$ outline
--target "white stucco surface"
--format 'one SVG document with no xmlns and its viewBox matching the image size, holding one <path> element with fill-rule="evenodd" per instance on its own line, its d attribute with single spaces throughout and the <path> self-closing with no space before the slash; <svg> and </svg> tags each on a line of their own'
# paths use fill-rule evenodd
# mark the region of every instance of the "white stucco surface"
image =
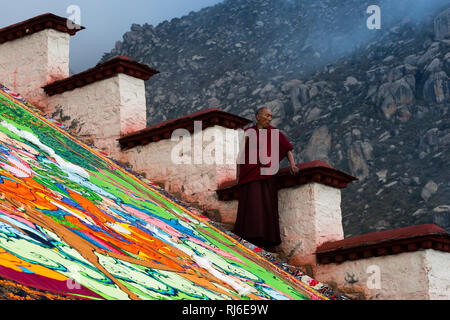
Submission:
<svg viewBox="0 0 450 320">
<path fill-rule="evenodd" d="M 45 106 L 47 96 L 41 87 L 46 85 L 54 81 L 69 77 L 69 58 L 70 36 L 69 34 L 51 29 L 45 29 L 45 30 L 14 40 L 6 42 L 0 45 L 0 82 L 15 92 L 19 93 L 31 103 L 37 106 L 41 107 Z"/>
<path fill-rule="evenodd" d="M 428 272 L 429 294 L 429 298 L 432 300 L 450 300 L 450 253 L 443 252 L 434 250 L 426 250 L 425 261 L 426 259 L 426 268 Z"/>
<path fill-rule="evenodd" d="M 285 255 L 290 257 L 289 263 L 298 266 L 308 265 L 314 269 L 315 264 L 315 254 L 316 248 L 325 242 L 330 241 L 336 241 L 344 238 L 340 205 L 341 203 L 341 196 L 340 189 L 334 188 L 317 183 L 312 183 L 296 187 L 281 189 L 278 194 L 281 236 L 283 241 L 281 247 Z"/>
<path fill-rule="evenodd" d="M 145 128 L 147 120 L 146 111 L 145 82 L 141 79 L 136 78 L 123 74 L 118 74 L 120 91 L 120 131 L 121 135 L 126 135 Z"/>
<path fill-rule="evenodd" d="M 440 299 L 450 299 L 450 279 L 449 274 L 450 254 L 429 249 L 412 252 L 370 258 L 353 261 L 346 261 L 340 264 L 335 263 L 318 266 L 315 275 L 316 279 L 325 283 L 336 283 L 342 292 L 351 294 L 360 293 L 365 299 L 384 300 L 417 300 Z"/>
<path fill-rule="evenodd" d="M 79 137 L 93 137 L 96 147 L 107 153 L 112 157 L 121 160 L 120 146 L 117 140 L 122 135 L 143 129 L 146 125 L 146 110 L 144 81 L 124 74 L 118 74 L 111 78 L 106 79 L 60 94 L 49 97 L 47 113 L 53 114 L 61 120 L 67 127 L 72 128 Z"/>
<path fill-rule="evenodd" d="M 118 149 L 118 142 L 114 140 L 120 137 L 120 101 L 119 78 L 115 77 L 96 82 L 92 84 L 56 95 L 49 97 L 49 102 L 47 112 L 51 115 L 60 112 L 57 116 L 61 118 L 60 120 L 67 126 L 72 128 L 78 136 L 84 137 L 93 136 L 97 147 L 105 151 L 111 148 L 116 144 Z"/>
<path fill-rule="evenodd" d="M 90 137 L 101 150 L 120 160 L 120 149 L 117 140 L 120 136 L 146 128 L 146 106 L 144 81 L 124 74 L 118 74 L 111 78 L 95 82 L 86 86 L 49 97 L 44 91 L 42 87 L 55 81 L 64 79 L 69 76 L 69 64 L 70 34 L 50 29 L 41 31 L 0 45 L 0 82 L 15 92 L 19 93 L 32 104 L 43 109 L 46 113 L 62 122 L 68 127 L 72 129 L 72 133 L 82 138 Z"/>
<path fill-rule="evenodd" d="M 166 190 L 172 193 L 179 194 L 183 200 L 199 205 L 203 210 L 220 211 L 221 222 L 228 223 L 234 223 L 237 210 L 237 202 L 227 202 L 219 201 L 216 192 L 220 183 L 231 180 L 236 179 L 236 165 L 237 149 L 229 145 L 234 142 L 233 135 L 237 135 L 237 131 L 218 126 L 214 126 L 190 135 L 190 143 L 187 142 L 184 154 L 181 138 L 174 141 L 166 139 L 143 146 L 138 146 L 123 152 L 123 159 L 137 172 L 143 174 L 151 181 L 164 184 Z M 220 147 L 216 148 L 215 140 L 211 139 L 216 135 L 224 139 L 219 140 Z M 187 163 L 180 163 L 173 157 L 182 154 L 182 160 Z M 201 149 L 195 150 L 194 141 L 199 141 Z M 216 150 L 222 150 L 222 157 L 216 158 Z M 231 163 L 226 163 L 228 158 Z M 219 162 L 215 159 L 224 160 Z M 200 153 L 200 158 L 196 156 Z"/>
</svg>

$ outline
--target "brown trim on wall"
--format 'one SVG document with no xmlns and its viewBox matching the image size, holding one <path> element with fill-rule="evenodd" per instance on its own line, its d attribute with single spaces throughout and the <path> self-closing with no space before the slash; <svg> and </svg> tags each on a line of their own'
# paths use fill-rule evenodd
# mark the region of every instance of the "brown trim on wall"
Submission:
<svg viewBox="0 0 450 320">
<path fill-rule="evenodd" d="M 194 130 L 194 121 L 202 121 L 202 130 L 216 125 L 232 129 L 238 129 L 244 127 L 252 121 L 221 110 L 217 108 L 210 108 L 191 114 L 158 124 L 149 127 L 131 134 L 122 137 L 118 140 L 123 151 L 141 145 L 146 145 L 152 142 L 157 142 L 164 139 L 170 139 L 173 132 L 178 129 L 185 129 L 192 133 Z"/>
<path fill-rule="evenodd" d="M 8 26 L 4 28 L 0 29 L 0 44 L 18 39 L 32 34 L 46 29 L 53 29 L 62 32 L 67 33 L 72 36 L 86 28 L 82 26 L 78 29 L 69 29 L 67 25 L 68 19 L 50 13 L 46 13 L 18 23 Z"/>
<path fill-rule="evenodd" d="M 432 249 L 445 252 L 450 252 L 450 234 L 443 229 L 436 225 L 428 224 L 396 229 L 362 235 L 349 238 L 338 241 L 325 243 L 316 250 L 317 261 L 319 264 L 340 263 L 350 260 L 352 261 L 366 258 L 383 256 L 407 252 L 411 252 L 428 249 Z"/>
<path fill-rule="evenodd" d="M 67 78 L 54 82 L 43 87 L 44 91 L 50 96 L 58 94 L 88 85 L 114 76 L 121 73 L 146 81 L 152 76 L 159 73 L 158 71 L 135 61 L 130 58 L 122 56 L 118 56 L 85 71 Z"/>
<path fill-rule="evenodd" d="M 341 189 L 346 188 L 349 183 L 358 179 L 321 161 L 319 160 L 296 165 L 300 170 L 298 174 L 294 176 L 289 172 L 290 168 L 281 168 L 275 178 L 279 189 L 281 189 L 303 185 L 315 182 Z M 229 181 L 221 184 L 216 192 L 218 195 L 219 200 L 225 201 L 238 200 L 238 187 L 235 181 Z"/>
</svg>

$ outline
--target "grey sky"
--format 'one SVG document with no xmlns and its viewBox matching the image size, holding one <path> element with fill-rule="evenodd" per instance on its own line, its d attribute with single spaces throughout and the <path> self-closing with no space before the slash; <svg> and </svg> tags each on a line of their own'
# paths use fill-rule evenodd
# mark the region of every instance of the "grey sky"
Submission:
<svg viewBox="0 0 450 320">
<path fill-rule="evenodd" d="M 17 0 L 13 1 L 2 1 L 2 18 L 0 22 L 0 28 L 49 12 L 64 17 L 71 17 L 67 10 L 70 5 L 78 5 L 81 12 L 81 25 L 87 28 L 71 38 L 71 61 L 70 66 L 72 71 L 77 73 L 95 65 L 100 59 L 104 52 L 109 52 L 114 46 L 116 41 L 122 40 L 122 35 L 130 29 L 132 23 L 157 25 L 165 20 L 183 16 L 206 7 L 222 2 L 221 0 L 95 0 Z"/>
</svg>

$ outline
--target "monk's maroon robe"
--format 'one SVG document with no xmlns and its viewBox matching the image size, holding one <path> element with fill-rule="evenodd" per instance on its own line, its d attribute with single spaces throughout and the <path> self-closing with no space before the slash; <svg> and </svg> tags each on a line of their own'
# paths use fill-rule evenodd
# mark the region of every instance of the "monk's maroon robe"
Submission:
<svg viewBox="0 0 450 320">
<path fill-rule="evenodd" d="M 245 163 L 239 165 L 239 179 L 238 183 L 239 193 L 239 201 L 237 217 L 234 229 L 235 234 L 258 246 L 275 246 L 281 243 L 279 224 L 277 189 L 273 175 L 263 175 L 261 171 L 262 167 L 270 167 L 272 161 L 264 165 L 258 155 L 256 163 L 252 163 L 249 153 L 255 151 L 251 147 L 248 140 L 245 146 Z M 291 144 L 281 131 L 279 131 L 278 139 L 279 147 L 279 162 L 285 157 L 289 151 L 294 149 Z M 271 130 L 277 129 L 271 125 L 267 130 L 267 153 L 270 158 L 271 155 Z M 255 130 L 257 138 L 256 152 L 259 156 L 259 145 L 260 135 L 256 125 L 245 130 Z"/>
</svg>

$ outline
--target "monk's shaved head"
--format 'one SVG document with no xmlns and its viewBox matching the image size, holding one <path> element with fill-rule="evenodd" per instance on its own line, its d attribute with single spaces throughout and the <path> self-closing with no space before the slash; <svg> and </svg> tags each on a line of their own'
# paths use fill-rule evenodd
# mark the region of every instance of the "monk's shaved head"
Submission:
<svg viewBox="0 0 450 320">
<path fill-rule="evenodd" d="M 258 129 L 266 129 L 269 127 L 272 120 L 272 114 L 271 110 L 266 107 L 261 107 L 263 108 L 258 109 L 256 115 Z"/>
<path fill-rule="evenodd" d="M 262 114 L 264 110 L 268 110 L 271 111 L 266 107 L 262 107 L 258 109 L 257 108 L 255 115 L 257 116 Z"/>
</svg>

